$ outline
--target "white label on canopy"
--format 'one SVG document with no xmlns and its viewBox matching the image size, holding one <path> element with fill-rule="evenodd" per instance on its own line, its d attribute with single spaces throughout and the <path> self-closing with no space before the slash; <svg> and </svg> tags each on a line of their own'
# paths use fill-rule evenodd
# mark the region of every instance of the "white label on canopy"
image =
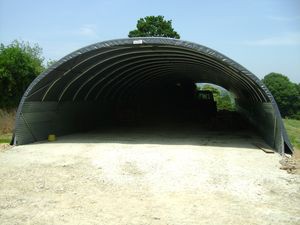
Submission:
<svg viewBox="0 0 300 225">
<path fill-rule="evenodd" d="M 143 44 L 143 40 L 133 40 L 133 44 Z"/>
</svg>

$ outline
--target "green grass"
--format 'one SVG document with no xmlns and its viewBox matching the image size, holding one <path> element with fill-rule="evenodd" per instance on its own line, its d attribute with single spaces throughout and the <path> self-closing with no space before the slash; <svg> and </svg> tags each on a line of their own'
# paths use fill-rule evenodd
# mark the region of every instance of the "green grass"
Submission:
<svg viewBox="0 0 300 225">
<path fill-rule="evenodd" d="M 0 134 L 0 144 L 6 143 L 10 143 L 12 136 L 12 134 L 10 133 L 6 134 Z"/>
<path fill-rule="evenodd" d="M 300 120 L 288 119 L 284 119 L 285 126 L 289 137 L 292 144 L 297 150 L 300 150 Z"/>
<path fill-rule="evenodd" d="M 6 143 L 10 143 L 12 136 L 13 129 L 15 121 L 14 122 L 15 116 L 15 114 L 16 110 L 14 109 L 6 110 L 8 109 L 0 109 L 0 144 Z"/>
</svg>

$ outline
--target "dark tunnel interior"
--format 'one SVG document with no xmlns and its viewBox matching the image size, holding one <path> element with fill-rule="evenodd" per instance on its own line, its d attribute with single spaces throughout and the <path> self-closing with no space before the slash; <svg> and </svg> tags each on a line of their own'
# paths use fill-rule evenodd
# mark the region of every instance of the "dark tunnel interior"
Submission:
<svg viewBox="0 0 300 225">
<path fill-rule="evenodd" d="M 255 131 L 253 126 L 237 110 L 220 110 L 214 97 L 212 91 L 203 91 L 199 90 L 193 80 L 188 80 L 179 76 L 169 80 L 157 80 L 146 85 L 136 90 L 135 94 L 130 96 L 124 101 L 116 102 L 112 101 L 106 106 L 107 112 L 105 115 L 107 126 L 128 126 L 132 127 L 137 126 L 172 126 L 182 124 L 193 124 L 201 128 L 212 131 L 217 131 L 230 132 L 244 130 Z M 95 128 L 103 126 L 103 120 L 99 119 L 98 123 L 94 123 Z M 84 129 L 88 130 L 92 127 L 88 126 Z"/>
<path fill-rule="evenodd" d="M 58 136 L 95 129 L 102 129 L 121 126 L 133 127 L 146 126 L 172 126 L 176 124 L 189 123 L 207 130 L 213 130 L 230 132 L 243 130 L 255 131 L 272 147 L 281 153 L 284 145 L 289 145 L 277 106 L 271 95 L 258 78 L 243 67 L 218 52 L 203 46 L 188 42 L 164 38 L 143 38 L 139 40 L 133 39 L 122 39 L 98 43 L 84 48 L 70 54 L 62 59 L 42 74 L 32 83 L 24 94 L 18 110 L 14 140 L 15 144 L 25 144 L 47 139 L 48 134 L 53 133 Z M 217 110 L 215 100 L 210 97 L 210 93 L 206 93 L 198 89 L 196 83 L 208 83 L 217 85 L 227 90 L 235 96 L 235 111 Z"/>
</svg>

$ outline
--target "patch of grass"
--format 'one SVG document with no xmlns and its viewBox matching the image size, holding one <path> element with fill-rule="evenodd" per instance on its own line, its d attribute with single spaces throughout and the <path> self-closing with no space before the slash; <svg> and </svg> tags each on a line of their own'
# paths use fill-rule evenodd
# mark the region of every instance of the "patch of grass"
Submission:
<svg viewBox="0 0 300 225">
<path fill-rule="evenodd" d="M 6 143 L 10 143 L 12 137 L 12 133 L 8 133 L 6 134 L 0 134 L 0 144 Z"/>
<path fill-rule="evenodd" d="M 291 142 L 295 149 L 300 150 L 300 120 L 288 119 L 284 119 L 285 126 Z"/>
<path fill-rule="evenodd" d="M 10 143 L 14 126 L 15 116 L 16 110 L 13 109 L 11 110 L 0 109 L 0 144 L 5 143 Z"/>
<path fill-rule="evenodd" d="M 16 110 L 12 109 L 10 110 L 0 109 L 0 135 L 3 134 L 12 133 L 14 126 Z"/>
</svg>

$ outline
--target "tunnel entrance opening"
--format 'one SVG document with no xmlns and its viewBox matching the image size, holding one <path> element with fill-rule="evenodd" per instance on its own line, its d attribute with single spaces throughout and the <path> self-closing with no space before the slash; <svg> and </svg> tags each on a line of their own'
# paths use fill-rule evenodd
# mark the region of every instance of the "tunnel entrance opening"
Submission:
<svg viewBox="0 0 300 225">
<path fill-rule="evenodd" d="M 188 80 L 177 79 L 171 82 L 163 81 L 159 81 L 151 83 L 137 90 L 134 95 L 130 96 L 127 100 L 120 103 L 115 102 L 106 108 L 107 112 L 98 117 L 97 123 L 86 123 L 86 118 L 84 121 L 85 130 L 90 131 L 92 127 L 86 127 L 86 124 L 92 124 L 95 126 L 90 134 L 95 137 L 98 132 L 102 134 L 108 132 L 112 134 L 116 131 L 115 140 L 118 140 L 120 135 L 131 135 L 132 139 L 135 135 L 137 143 L 139 137 L 138 133 L 143 133 L 143 137 L 154 143 L 159 140 L 161 135 L 172 140 L 172 136 L 176 137 L 182 135 L 190 134 L 192 140 L 197 134 L 199 138 L 203 137 L 219 139 L 226 136 L 231 137 L 246 137 L 250 139 L 259 135 L 253 126 L 243 115 L 236 111 L 233 96 L 229 98 L 230 106 L 221 101 L 229 97 L 229 92 L 222 87 L 206 83 L 198 83 Z M 96 121 L 94 117 L 91 121 Z"/>
<path fill-rule="evenodd" d="M 58 136 L 100 128 L 122 126 L 133 127 L 145 125 L 149 127 L 176 124 L 180 127 L 182 123 L 188 123 L 204 129 L 227 130 L 232 133 L 233 128 L 242 129 L 241 125 L 250 130 L 254 127 L 267 144 L 280 153 L 292 151 L 277 105 L 271 94 L 258 78 L 242 66 L 220 53 L 201 45 L 179 40 L 164 38 L 130 38 L 97 43 L 78 50 L 63 58 L 34 80 L 24 94 L 19 106 L 16 118 L 16 126 L 13 140 L 14 144 L 25 144 L 47 139 L 48 134 L 54 134 Z M 217 110 L 218 101 L 212 101 L 210 91 L 197 89 L 197 83 L 211 83 L 229 90 L 235 97 L 235 110 Z"/>
<path fill-rule="evenodd" d="M 220 147 L 246 148 L 257 149 L 254 143 L 266 144 L 265 143 L 254 126 L 241 114 L 235 110 L 225 110 L 221 103 L 215 110 L 206 110 L 207 104 L 198 103 L 198 92 L 208 87 L 201 84 L 202 89 L 193 81 L 183 81 L 178 79 L 172 82 L 167 82 L 157 81 L 141 88 L 137 91 L 125 101 L 117 102 L 112 102 L 105 106 L 106 112 L 101 111 L 103 103 L 93 104 L 94 108 L 88 111 L 96 112 L 92 116 L 91 113 L 84 115 L 75 116 L 77 111 L 74 111 L 75 120 L 72 123 L 79 125 L 73 132 L 74 134 L 61 137 L 57 141 L 65 143 L 105 143 L 146 144 L 179 145 L 191 145 L 202 146 L 206 145 Z M 213 101 L 217 107 L 216 99 L 213 99 Z"/>
</svg>

